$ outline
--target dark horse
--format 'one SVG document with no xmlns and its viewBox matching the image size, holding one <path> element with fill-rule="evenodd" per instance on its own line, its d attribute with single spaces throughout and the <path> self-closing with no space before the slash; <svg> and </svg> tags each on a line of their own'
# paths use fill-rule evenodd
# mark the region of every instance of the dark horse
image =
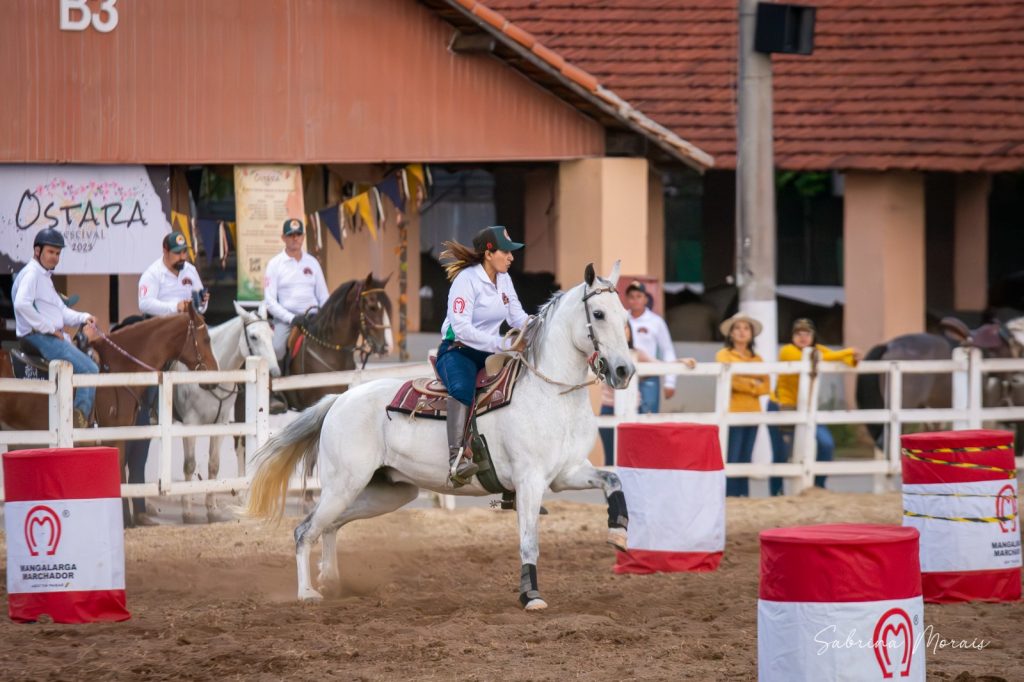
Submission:
<svg viewBox="0 0 1024 682">
<path fill-rule="evenodd" d="M 874 347 L 865 356 L 864 360 L 950 360 L 956 347 L 978 347 L 986 358 L 1002 358 L 1021 357 L 1024 353 L 1024 316 L 1005 323 L 988 323 L 972 331 L 956 318 L 944 318 L 940 323 L 942 335 L 921 333 L 904 335 Z M 903 380 L 902 408 L 948 408 L 952 406 L 952 374 L 904 374 Z M 1012 405 L 1024 405 L 1024 385 L 1013 376 L 989 374 L 983 384 L 983 406 Z M 879 409 L 885 407 L 884 376 L 877 374 L 861 374 L 857 376 L 856 393 L 857 406 L 861 409 Z M 883 424 L 870 424 L 867 429 L 878 443 L 883 431 Z"/>
<path fill-rule="evenodd" d="M 357 352 L 363 367 L 371 354 L 387 355 L 393 345 L 391 325 L 392 304 L 384 289 L 388 279 L 380 281 L 374 279 L 371 274 L 364 280 L 350 280 L 339 286 L 316 314 L 299 322 L 289 339 L 288 352 L 283 373 L 287 376 L 355 369 Z M 285 394 L 290 409 L 302 410 L 317 402 L 324 395 L 343 392 L 345 388 L 331 387 L 320 387 L 294 390 Z"/>
</svg>

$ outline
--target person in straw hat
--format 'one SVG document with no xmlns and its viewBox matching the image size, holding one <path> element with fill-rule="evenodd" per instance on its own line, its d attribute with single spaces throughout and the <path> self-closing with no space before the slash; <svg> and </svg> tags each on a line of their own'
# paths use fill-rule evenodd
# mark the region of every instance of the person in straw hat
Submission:
<svg viewBox="0 0 1024 682">
<path fill-rule="evenodd" d="M 758 363 L 764 360 L 754 352 L 754 339 L 761 333 L 763 326 L 759 321 L 741 311 L 721 323 L 720 330 L 725 339 L 725 347 L 717 352 L 715 361 L 723 363 Z M 740 374 L 734 370 L 731 386 L 730 412 L 761 412 L 759 397 L 769 393 L 769 380 L 765 374 Z M 727 461 L 731 463 L 750 463 L 758 426 L 729 426 Z M 726 495 L 731 496 L 749 496 L 748 478 L 729 477 L 726 484 Z"/>
</svg>

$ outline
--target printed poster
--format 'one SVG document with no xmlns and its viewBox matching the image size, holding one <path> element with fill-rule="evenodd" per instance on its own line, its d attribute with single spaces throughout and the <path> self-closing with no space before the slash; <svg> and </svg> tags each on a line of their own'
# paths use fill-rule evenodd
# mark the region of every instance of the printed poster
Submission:
<svg viewBox="0 0 1024 682">
<path fill-rule="evenodd" d="M 168 166 L 38 165 L 0 165 L 0 273 L 16 273 L 32 258 L 34 237 L 44 228 L 56 228 L 63 234 L 66 244 L 56 274 L 139 274 L 161 255 L 161 240 L 170 231 L 169 218 L 170 187 Z"/>
<path fill-rule="evenodd" d="M 234 177 L 238 242 L 237 249 L 238 284 L 237 296 L 239 300 L 255 301 L 263 298 L 263 280 L 267 262 L 284 248 L 281 238 L 283 224 L 286 219 L 295 218 L 305 221 L 301 174 L 299 166 L 247 166 L 235 166 Z"/>
</svg>

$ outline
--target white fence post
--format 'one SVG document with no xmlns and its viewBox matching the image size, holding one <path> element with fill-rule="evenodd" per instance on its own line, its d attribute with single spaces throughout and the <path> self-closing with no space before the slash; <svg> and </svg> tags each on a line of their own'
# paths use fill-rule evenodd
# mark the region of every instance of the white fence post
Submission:
<svg viewBox="0 0 1024 682">
<path fill-rule="evenodd" d="M 970 361 L 969 349 L 962 347 L 956 347 L 952 353 L 952 360 L 964 363 L 964 369 L 953 372 L 951 377 L 952 387 L 952 408 L 958 411 L 963 417 L 953 421 L 952 426 L 954 430 L 961 430 L 970 428 L 969 424 L 970 396 Z"/>
<path fill-rule="evenodd" d="M 720 419 L 729 415 L 732 381 L 732 363 L 721 363 L 719 367 L 719 373 L 716 379 L 715 410 Z M 728 424 L 719 421 L 719 436 L 722 453 L 723 461 L 727 463 L 728 449 Z"/>
<path fill-rule="evenodd" d="M 968 352 L 968 413 L 967 428 L 974 429 L 982 429 L 983 387 L 983 376 L 981 368 L 983 358 L 981 350 L 977 348 L 969 348 Z"/>
<path fill-rule="evenodd" d="M 174 389 L 173 374 L 160 372 L 158 388 L 158 417 L 160 432 L 158 487 L 161 495 L 167 495 L 172 485 L 172 444 L 171 429 L 173 425 L 173 393 Z"/>
<path fill-rule="evenodd" d="M 256 356 L 248 356 L 246 360 L 246 370 L 255 370 L 255 382 L 246 385 L 245 401 L 246 399 L 245 412 L 246 423 L 250 426 L 255 426 L 255 433 L 246 435 L 245 444 L 246 460 L 269 439 L 269 404 L 270 382 L 268 364 L 264 358 Z"/>
<path fill-rule="evenodd" d="M 73 433 L 73 367 L 69 362 L 61 360 L 54 360 L 49 363 L 49 380 L 54 386 L 49 398 L 49 421 L 51 438 L 50 443 L 52 447 L 58 447 L 69 448 L 74 446 Z"/>
<path fill-rule="evenodd" d="M 815 348 L 809 347 L 803 350 L 801 361 L 803 365 L 800 371 L 796 409 L 798 414 L 803 415 L 804 419 L 793 427 L 794 431 L 791 453 L 792 461 L 800 464 L 802 473 L 795 483 L 795 492 L 798 493 L 812 486 L 814 475 L 811 469 L 815 458 L 817 448 L 816 431 L 816 415 L 819 390 L 817 378 Z"/>
<path fill-rule="evenodd" d="M 888 458 L 890 475 L 900 470 L 901 447 L 901 430 L 902 390 L 903 376 L 901 366 L 898 362 L 891 362 L 889 368 L 887 386 L 887 399 L 889 416 L 886 443 L 887 453 L 883 453 L 883 459 Z M 880 493 L 885 491 L 886 476 L 876 473 L 873 477 L 873 492 Z"/>
</svg>

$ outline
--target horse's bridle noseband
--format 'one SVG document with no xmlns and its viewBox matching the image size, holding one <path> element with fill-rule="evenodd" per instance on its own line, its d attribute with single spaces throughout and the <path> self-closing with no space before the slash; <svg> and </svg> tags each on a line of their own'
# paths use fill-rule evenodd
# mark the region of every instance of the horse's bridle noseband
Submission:
<svg viewBox="0 0 1024 682">
<path fill-rule="evenodd" d="M 596 288 L 591 291 L 584 294 L 583 301 L 587 319 L 588 336 L 593 344 L 594 348 L 594 352 L 588 357 L 588 365 L 600 381 L 605 381 L 610 369 L 607 361 L 600 352 L 600 344 L 596 330 L 593 325 L 592 315 L 589 303 L 589 299 L 594 297 L 602 293 L 617 293 L 616 287 L 607 286 Z"/>
</svg>

